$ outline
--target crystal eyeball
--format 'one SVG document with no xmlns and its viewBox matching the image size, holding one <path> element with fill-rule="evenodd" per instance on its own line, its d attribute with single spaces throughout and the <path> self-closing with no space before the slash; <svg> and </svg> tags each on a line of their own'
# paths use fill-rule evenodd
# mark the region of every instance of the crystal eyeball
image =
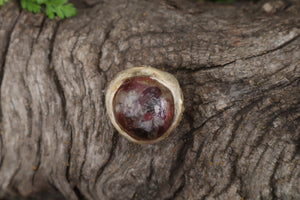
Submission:
<svg viewBox="0 0 300 200">
<path fill-rule="evenodd" d="M 121 72 L 112 80 L 107 89 L 106 96 L 106 104 L 107 112 L 115 128 L 124 136 L 131 141 L 141 144 L 151 144 L 159 141 L 167 137 L 170 133 L 179 124 L 183 110 L 183 96 L 177 79 L 172 75 L 166 72 L 153 68 L 144 66 L 142 67 L 136 67 L 125 70 Z"/>
</svg>

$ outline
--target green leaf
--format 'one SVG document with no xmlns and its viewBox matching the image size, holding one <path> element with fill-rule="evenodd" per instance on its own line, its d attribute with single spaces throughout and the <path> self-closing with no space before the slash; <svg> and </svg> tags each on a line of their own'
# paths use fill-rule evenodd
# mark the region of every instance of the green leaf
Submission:
<svg viewBox="0 0 300 200">
<path fill-rule="evenodd" d="M 76 9 L 72 3 L 68 3 L 68 0 L 20 0 L 21 6 L 22 8 L 34 13 L 38 13 L 41 12 L 42 5 L 46 7 L 46 14 L 50 19 L 54 19 L 55 15 L 62 19 L 67 18 L 69 18 L 76 15 L 77 13 Z M 1 6 L 6 2 L 9 0 L 0 0 L 0 6 Z"/>
<path fill-rule="evenodd" d="M 64 18 L 64 16 L 63 11 L 59 8 L 58 7 L 55 11 L 58 17 L 62 19 Z"/>
<path fill-rule="evenodd" d="M 46 3 L 46 13 L 49 18 L 52 19 L 54 18 L 55 14 L 60 18 L 62 19 L 67 18 L 69 18 L 76 15 L 77 13 L 76 9 L 73 4 L 69 3 L 70 4 L 64 4 L 68 1 L 66 0 L 48 0 Z"/>
<path fill-rule="evenodd" d="M 68 0 L 48 0 L 48 2 L 52 3 L 54 5 L 62 5 L 68 2 Z"/>
<path fill-rule="evenodd" d="M 26 9 L 31 12 L 36 13 L 40 12 L 41 10 L 41 5 L 40 5 L 34 0 L 21 0 L 21 7 L 24 9 Z"/>
<path fill-rule="evenodd" d="M 47 0 L 37 0 L 35 1 L 39 4 L 45 4 L 46 1 L 47 3 Z"/>
<path fill-rule="evenodd" d="M 47 6 L 46 9 L 46 14 L 50 19 L 54 19 L 55 16 L 54 11 L 52 8 L 52 7 Z"/>
<path fill-rule="evenodd" d="M 75 16 L 77 13 L 76 9 L 73 4 L 67 4 L 63 6 L 63 10 L 65 17 L 69 18 Z"/>
<path fill-rule="evenodd" d="M 7 0 L 0 0 L 0 5 L 1 7 L 4 3 L 5 2 L 9 1 Z"/>
</svg>

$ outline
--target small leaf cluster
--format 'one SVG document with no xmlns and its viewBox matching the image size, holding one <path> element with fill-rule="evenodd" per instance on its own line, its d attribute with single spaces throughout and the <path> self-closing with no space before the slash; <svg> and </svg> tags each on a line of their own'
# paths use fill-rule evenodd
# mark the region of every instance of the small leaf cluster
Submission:
<svg viewBox="0 0 300 200">
<path fill-rule="evenodd" d="M 40 13 L 43 7 L 45 8 L 46 14 L 50 19 L 52 19 L 56 16 L 57 16 L 62 19 L 67 18 L 69 18 L 76 15 L 77 13 L 76 9 L 72 3 L 68 3 L 68 0 L 20 0 L 21 6 L 22 8 L 27 10 L 33 13 Z M 0 6 L 2 6 L 4 2 L 6 2 L 9 0 L 0 0 Z"/>
<path fill-rule="evenodd" d="M 1 7 L 4 3 L 5 2 L 9 1 L 7 0 L 0 0 L 0 5 Z"/>
</svg>

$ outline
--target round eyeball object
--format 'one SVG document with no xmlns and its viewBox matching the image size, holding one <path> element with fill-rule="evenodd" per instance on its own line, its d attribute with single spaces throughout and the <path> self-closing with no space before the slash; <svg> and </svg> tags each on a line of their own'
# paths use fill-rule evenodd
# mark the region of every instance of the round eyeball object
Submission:
<svg viewBox="0 0 300 200">
<path fill-rule="evenodd" d="M 120 72 L 116 76 L 110 83 L 107 89 L 105 100 L 107 112 L 112 123 L 119 133 L 131 141 L 140 144 L 151 144 L 160 141 L 169 136 L 169 135 L 176 127 L 180 122 L 184 108 L 183 105 L 183 95 L 178 82 L 176 78 L 169 73 L 147 66 L 143 66 L 141 67 L 134 67 Z"/>
</svg>

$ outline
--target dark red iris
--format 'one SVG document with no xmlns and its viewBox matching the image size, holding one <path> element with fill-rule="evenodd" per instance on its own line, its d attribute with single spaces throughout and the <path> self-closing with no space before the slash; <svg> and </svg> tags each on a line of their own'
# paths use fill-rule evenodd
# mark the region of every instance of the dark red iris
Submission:
<svg viewBox="0 0 300 200">
<path fill-rule="evenodd" d="M 130 135 L 136 139 L 149 140 L 158 138 L 166 132 L 172 123 L 174 112 L 174 101 L 170 90 L 155 80 L 148 77 L 135 77 L 126 80 L 119 88 L 114 97 L 113 103 L 115 118 L 120 127 Z"/>
</svg>

